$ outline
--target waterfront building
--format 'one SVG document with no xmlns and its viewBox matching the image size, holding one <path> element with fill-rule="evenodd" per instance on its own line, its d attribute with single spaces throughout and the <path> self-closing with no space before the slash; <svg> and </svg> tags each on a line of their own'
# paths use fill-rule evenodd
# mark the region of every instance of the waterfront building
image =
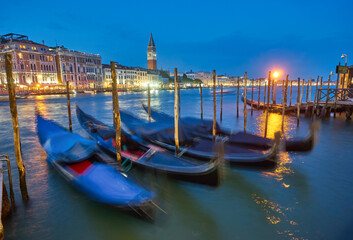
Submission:
<svg viewBox="0 0 353 240">
<path fill-rule="evenodd" d="M 137 67 L 131 67 L 118 64 L 115 65 L 117 77 L 117 82 L 120 86 L 121 87 L 128 87 L 147 86 L 147 85 L 149 81 L 152 77 L 148 75 L 148 70 L 143 68 Z M 110 65 L 106 64 L 103 64 L 103 68 L 104 84 L 105 87 L 111 87 L 112 81 L 111 70 Z"/>
<path fill-rule="evenodd" d="M 195 72 L 194 74 L 194 78 L 196 79 L 200 79 L 205 85 L 209 85 L 209 86 L 213 85 L 213 73 L 211 72 Z M 217 75 L 216 77 L 216 83 L 217 81 Z"/>
<path fill-rule="evenodd" d="M 148 67 L 146 67 L 150 70 L 157 70 L 157 60 L 156 47 L 153 38 L 152 33 L 151 33 L 149 42 L 148 46 L 147 55 L 147 63 Z"/>
<path fill-rule="evenodd" d="M 224 75 L 218 75 L 217 77 L 217 81 L 218 85 L 222 85 L 221 84 L 225 86 L 234 86 L 236 82 L 237 78 L 236 77 L 232 77 Z"/>
<path fill-rule="evenodd" d="M 11 54 L 13 62 L 13 76 L 16 84 L 31 86 L 38 85 L 38 84 L 49 85 L 58 84 L 57 74 L 57 70 L 55 62 L 55 55 L 50 50 L 48 46 L 44 45 L 44 40 L 42 44 L 34 42 L 28 39 L 28 36 L 11 33 L 4 35 L 0 35 L 0 84 L 6 84 L 5 59 L 5 54 Z"/>
<path fill-rule="evenodd" d="M 79 88 L 92 88 L 103 83 L 103 77 L 101 60 L 101 56 L 97 54 L 91 54 L 70 50 L 64 47 L 49 47 L 44 44 L 37 43 L 28 39 L 28 36 L 11 33 L 0 36 L 0 84 L 6 84 L 5 59 L 5 54 L 8 53 L 12 55 L 13 59 L 13 75 L 16 84 L 27 86 L 46 87 L 65 84 L 68 81 L 72 87 Z"/>
<path fill-rule="evenodd" d="M 58 70 L 58 83 L 65 83 L 68 81 L 72 87 L 79 88 L 94 88 L 98 86 L 102 86 L 103 82 L 102 60 L 100 54 L 91 54 L 77 51 L 69 50 L 63 46 L 58 47 L 50 48 L 50 50 L 55 56 L 56 66 Z"/>
</svg>

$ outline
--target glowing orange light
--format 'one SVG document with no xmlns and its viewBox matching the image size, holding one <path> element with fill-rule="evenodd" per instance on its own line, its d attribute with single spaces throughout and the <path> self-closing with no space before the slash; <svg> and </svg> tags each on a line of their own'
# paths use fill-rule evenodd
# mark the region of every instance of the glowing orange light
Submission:
<svg viewBox="0 0 353 240">
<path fill-rule="evenodd" d="M 273 78 L 278 78 L 279 74 L 278 72 L 274 72 L 273 76 L 275 77 Z"/>
</svg>

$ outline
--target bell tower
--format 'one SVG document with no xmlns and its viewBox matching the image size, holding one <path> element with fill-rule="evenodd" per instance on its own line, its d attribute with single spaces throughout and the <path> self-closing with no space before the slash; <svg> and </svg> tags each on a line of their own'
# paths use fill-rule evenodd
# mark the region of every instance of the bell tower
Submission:
<svg viewBox="0 0 353 240">
<path fill-rule="evenodd" d="M 148 69 L 156 70 L 157 68 L 157 60 L 156 47 L 153 38 L 152 33 L 151 33 L 149 42 L 148 46 L 147 57 Z"/>
</svg>

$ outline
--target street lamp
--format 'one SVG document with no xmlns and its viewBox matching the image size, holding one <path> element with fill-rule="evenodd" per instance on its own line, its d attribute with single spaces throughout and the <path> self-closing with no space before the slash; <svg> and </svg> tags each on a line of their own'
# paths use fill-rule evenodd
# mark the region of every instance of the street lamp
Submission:
<svg viewBox="0 0 353 240">
<path fill-rule="evenodd" d="M 345 66 L 347 66 L 347 55 L 346 54 L 342 54 L 341 58 L 343 58 L 341 59 L 345 58 Z"/>
</svg>

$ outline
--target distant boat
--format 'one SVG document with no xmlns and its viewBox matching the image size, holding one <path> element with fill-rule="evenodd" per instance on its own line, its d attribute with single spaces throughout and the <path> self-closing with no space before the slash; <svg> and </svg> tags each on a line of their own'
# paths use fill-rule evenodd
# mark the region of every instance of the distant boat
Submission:
<svg viewBox="0 0 353 240">
<path fill-rule="evenodd" d="M 235 90 L 223 90 L 223 94 L 230 94 L 235 92 Z M 222 93 L 221 90 L 216 90 L 215 94 L 216 93 L 217 94 L 221 94 Z M 210 92 L 213 94 L 213 91 Z"/>
<path fill-rule="evenodd" d="M 25 94 L 21 95 L 15 95 L 15 99 L 19 100 L 26 99 L 27 99 L 29 95 L 28 94 Z M 6 93 L 6 95 L 0 95 L 0 101 L 9 101 L 9 97 Z"/>
<path fill-rule="evenodd" d="M 84 90 L 83 93 L 90 94 L 94 94 L 97 92 L 94 90 Z"/>
</svg>

